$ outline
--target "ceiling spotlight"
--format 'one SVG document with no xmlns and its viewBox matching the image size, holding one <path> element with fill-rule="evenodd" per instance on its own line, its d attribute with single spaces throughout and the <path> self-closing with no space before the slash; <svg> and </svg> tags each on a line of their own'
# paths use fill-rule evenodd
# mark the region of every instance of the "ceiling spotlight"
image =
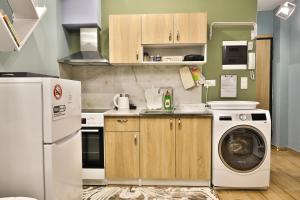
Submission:
<svg viewBox="0 0 300 200">
<path fill-rule="evenodd" d="M 285 2 L 285 3 L 281 5 L 276 14 L 276 16 L 282 19 L 286 20 L 291 16 L 294 11 L 296 7 L 296 4 L 294 4 L 290 2 L 286 1 L 288 2 Z"/>
</svg>

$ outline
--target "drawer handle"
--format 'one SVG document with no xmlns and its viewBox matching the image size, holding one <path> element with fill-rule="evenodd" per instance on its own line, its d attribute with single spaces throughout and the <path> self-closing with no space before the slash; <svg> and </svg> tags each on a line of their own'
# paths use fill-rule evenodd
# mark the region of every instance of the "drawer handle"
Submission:
<svg viewBox="0 0 300 200">
<path fill-rule="evenodd" d="M 177 32 L 177 41 L 181 40 L 180 39 L 180 34 L 178 30 Z"/>
<path fill-rule="evenodd" d="M 169 41 L 172 41 L 172 33 L 170 31 L 169 36 Z"/>
<path fill-rule="evenodd" d="M 137 49 L 136 54 L 136 59 L 138 62 L 139 58 L 139 51 Z"/>
<path fill-rule="evenodd" d="M 134 138 L 134 144 L 137 145 L 137 135 L 135 135 Z"/>
<path fill-rule="evenodd" d="M 118 119 L 117 122 L 122 123 L 127 123 L 129 121 L 127 119 L 125 120 Z"/>
<path fill-rule="evenodd" d="M 182 126 L 181 119 L 179 119 L 178 124 L 179 129 L 181 129 Z"/>
<path fill-rule="evenodd" d="M 173 127 L 173 121 L 174 120 L 170 119 L 170 128 L 172 131 Z"/>
</svg>

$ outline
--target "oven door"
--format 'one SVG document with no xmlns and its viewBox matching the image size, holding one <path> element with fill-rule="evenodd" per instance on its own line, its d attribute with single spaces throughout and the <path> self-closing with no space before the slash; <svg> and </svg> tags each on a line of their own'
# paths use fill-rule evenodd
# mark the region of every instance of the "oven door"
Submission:
<svg viewBox="0 0 300 200">
<path fill-rule="evenodd" d="M 104 169 L 104 140 L 103 127 L 82 127 L 82 150 L 83 168 L 89 168 Z"/>
</svg>

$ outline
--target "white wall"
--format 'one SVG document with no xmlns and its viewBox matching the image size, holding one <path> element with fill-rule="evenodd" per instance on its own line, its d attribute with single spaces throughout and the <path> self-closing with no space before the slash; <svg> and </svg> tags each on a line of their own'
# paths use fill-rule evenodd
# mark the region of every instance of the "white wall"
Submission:
<svg viewBox="0 0 300 200">
<path fill-rule="evenodd" d="M 47 0 L 47 12 L 42 20 L 33 33 L 20 52 L 0 52 L 0 71 L 23 72 L 31 72 L 52 75 L 59 75 L 59 70 L 57 60 L 57 58 L 61 57 L 68 54 L 68 48 L 64 33 L 60 21 L 60 0 Z M 5 0 L 1 0 L 0 9 L 8 5 L 4 4 Z"/>
</svg>

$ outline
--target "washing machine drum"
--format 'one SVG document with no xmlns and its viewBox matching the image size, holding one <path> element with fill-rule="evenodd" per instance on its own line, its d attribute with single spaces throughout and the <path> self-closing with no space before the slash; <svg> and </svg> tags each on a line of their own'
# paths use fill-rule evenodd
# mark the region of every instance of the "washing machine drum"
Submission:
<svg viewBox="0 0 300 200">
<path fill-rule="evenodd" d="M 266 153 L 266 143 L 265 138 L 259 130 L 254 127 L 250 126 L 237 126 L 228 130 L 222 137 L 219 143 L 219 155 L 223 163 L 230 169 L 236 172 L 247 173 L 253 171 L 259 167 L 263 163 Z"/>
</svg>

